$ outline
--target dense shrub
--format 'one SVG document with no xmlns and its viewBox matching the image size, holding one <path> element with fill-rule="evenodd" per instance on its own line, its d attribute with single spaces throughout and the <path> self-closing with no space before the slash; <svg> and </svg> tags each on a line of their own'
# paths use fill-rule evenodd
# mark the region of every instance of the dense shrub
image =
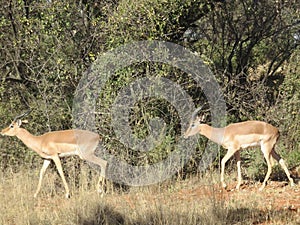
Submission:
<svg viewBox="0 0 300 225">
<path fill-rule="evenodd" d="M 275 1 L 193 1 L 153 1 L 149 0 L 135 1 L 70 1 L 2 1 L 0 12 L 0 47 L 1 51 L 0 116 L 3 127 L 8 125 L 14 116 L 30 107 L 34 110 L 29 117 L 30 123 L 25 127 L 36 135 L 52 130 L 72 128 L 72 109 L 74 92 L 82 75 L 97 57 L 108 50 L 133 41 L 146 40 L 163 40 L 183 45 L 201 57 L 214 73 L 223 91 L 228 109 L 228 123 L 252 119 L 264 120 L 280 128 L 282 144 L 278 148 L 288 152 L 287 157 L 293 166 L 297 163 L 299 147 L 299 67 L 297 63 L 299 58 L 299 9 L 297 1 L 281 2 Z M 168 65 L 150 62 L 145 62 L 124 68 L 116 73 L 107 83 L 98 100 L 96 110 L 98 131 L 104 137 L 104 141 L 109 151 L 136 165 L 145 165 L 155 163 L 167 157 L 168 153 L 174 150 L 174 145 L 181 134 L 182 125 L 174 108 L 167 101 L 151 98 L 136 103 L 132 110 L 130 121 L 133 133 L 140 138 L 146 137 L 149 132 L 149 120 L 158 117 L 162 118 L 167 125 L 166 135 L 161 142 L 153 151 L 137 154 L 129 148 L 118 141 L 111 126 L 110 108 L 120 90 L 140 77 L 166 77 L 181 86 L 193 99 L 196 106 L 202 105 L 207 101 L 201 89 L 189 75 Z M 0 139 L 1 150 L 1 167 L 11 165 L 16 168 L 20 162 L 35 166 L 36 155 L 23 146 L 16 138 Z M 189 172 L 195 172 L 207 141 L 201 137 L 197 151 L 190 162 L 184 169 Z M 246 152 L 246 163 L 257 162 L 258 155 Z M 208 124 L 211 115 L 207 115 Z M 288 156 L 293 154 L 293 159 Z"/>
</svg>

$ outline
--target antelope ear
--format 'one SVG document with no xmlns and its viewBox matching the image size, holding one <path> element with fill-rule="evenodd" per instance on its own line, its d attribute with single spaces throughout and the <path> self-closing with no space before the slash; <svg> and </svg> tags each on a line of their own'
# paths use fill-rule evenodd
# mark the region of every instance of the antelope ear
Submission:
<svg viewBox="0 0 300 225">
<path fill-rule="evenodd" d="M 27 125 L 28 121 L 29 120 L 22 120 L 22 123 L 26 123 Z"/>
<path fill-rule="evenodd" d="M 204 122 L 205 120 L 205 115 L 200 116 L 202 117 L 197 117 L 199 118 L 199 122 Z"/>
<path fill-rule="evenodd" d="M 16 123 L 19 128 L 22 124 L 22 120 L 18 119 L 16 122 Z"/>
</svg>

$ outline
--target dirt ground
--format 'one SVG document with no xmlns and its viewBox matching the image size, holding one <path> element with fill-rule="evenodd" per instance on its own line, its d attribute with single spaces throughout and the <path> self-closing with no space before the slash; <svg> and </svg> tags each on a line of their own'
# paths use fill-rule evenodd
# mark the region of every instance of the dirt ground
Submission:
<svg viewBox="0 0 300 225">
<path fill-rule="evenodd" d="M 165 191 L 162 195 L 148 195 L 141 197 L 140 195 L 122 195 L 123 202 L 133 210 L 136 210 L 141 206 L 136 203 L 140 202 L 142 197 L 147 205 L 152 205 L 157 203 L 170 206 L 170 198 L 179 208 L 181 203 L 186 206 L 189 205 L 198 204 L 204 206 L 210 201 L 214 201 L 225 208 L 234 208 L 234 213 L 228 213 L 228 216 L 235 216 L 238 214 L 243 214 L 245 218 L 249 218 L 247 222 L 252 221 L 251 224 L 259 224 L 263 225 L 278 224 L 300 224 L 300 188 L 299 183 L 292 188 L 287 182 L 277 181 L 269 181 L 263 192 L 258 190 L 261 185 L 261 182 L 245 181 L 239 190 L 235 190 L 236 183 L 232 182 L 225 191 L 220 184 L 210 185 L 188 185 L 172 191 L 170 191 L 167 195 Z M 229 220 L 235 224 L 243 224 L 237 219 L 230 220 L 230 217 Z M 291 218 L 291 222 L 286 222 L 287 218 Z"/>
<path fill-rule="evenodd" d="M 261 184 L 262 183 L 254 183 L 246 182 L 242 185 L 240 190 L 235 190 L 235 183 L 230 184 L 226 190 L 225 190 L 217 184 L 213 187 L 209 186 L 205 187 L 202 186 L 195 189 L 191 190 L 186 189 L 180 190 L 177 196 L 183 200 L 191 200 L 208 198 L 209 196 L 213 196 L 220 200 L 230 201 L 231 200 L 249 201 L 249 198 L 254 197 L 257 201 L 258 204 L 261 203 L 261 207 L 264 209 L 269 207 L 276 210 L 280 209 L 291 210 L 300 213 L 300 189 L 298 184 L 294 187 L 290 187 L 287 183 L 288 182 L 269 181 L 268 184 L 262 192 L 258 190 Z"/>
</svg>

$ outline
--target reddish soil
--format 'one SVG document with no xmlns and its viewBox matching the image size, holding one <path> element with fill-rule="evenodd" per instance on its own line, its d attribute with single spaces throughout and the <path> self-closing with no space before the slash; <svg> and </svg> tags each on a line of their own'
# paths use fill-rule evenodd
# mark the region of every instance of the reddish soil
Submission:
<svg viewBox="0 0 300 225">
<path fill-rule="evenodd" d="M 143 199 L 146 205 L 154 205 L 158 203 L 171 206 L 170 201 L 179 206 L 181 204 L 185 205 L 195 203 L 199 205 L 214 201 L 217 205 L 221 205 L 229 209 L 228 214 L 229 220 L 233 224 L 242 224 L 234 218 L 237 214 L 243 214 L 248 221 L 252 221 L 251 224 L 269 225 L 278 224 L 300 224 L 300 188 L 299 183 L 292 188 L 287 182 L 269 181 L 267 185 L 263 191 L 258 191 L 261 184 L 260 182 L 250 182 L 244 181 L 244 183 L 239 190 L 235 190 L 235 183 L 228 184 L 228 190 L 224 190 L 219 184 L 213 185 L 196 185 L 195 183 L 191 186 L 187 186 L 159 195 L 157 193 L 140 196 L 139 194 L 133 195 L 124 195 L 120 198 L 123 198 L 125 204 L 134 210 L 140 207 L 137 203 Z M 234 209 L 230 212 L 230 208 Z"/>
<path fill-rule="evenodd" d="M 229 184 L 228 188 L 225 191 L 220 185 L 210 186 L 204 186 L 198 187 L 194 189 L 183 189 L 178 192 L 178 198 L 188 201 L 198 199 L 198 200 L 205 199 L 212 197 L 218 200 L 222 201 L 230 202 L 231 200 L 245 202 L 249 201 L 258 203 L 256 206 L 262 209 L 266 209 L 279 210 L 283 209 L 290 210 L 300 213 L 300 189 L 299 185 L 294 186 L 296 187 L 291 187 L 285 182 L 269 181 L 268 184 L 262 192 L 258 190 L 261 184 L 262 183 L 245 183 L 241 186 L 240 190 L 235 190 L 235 184 Z"/>
<path fill-rule="evenodd" d="M 161 188 L 164 190 L 162 191 L 157 187 L 150 188 L 149 192 L 145 191 L 132 192 L 119 196 L 118 199 L 133 210 L 139 210 L 142 201 L 146 207 L 163 204 L 170 208 L 175 207 L 194 205 L 205 206 L 205 204 L 219 206 L 225 210 L 225 216 L 228 220 L 230 224 L 244 224 L 236 219 L 237 215 L 241 215 L 251 224 L 269 225 L 278 224 L 300 224 L 300 191 L 299 172 L 292 174 L 296 184 L 293 188 L 286 182 L 269 180 L 263 191 L 258 191 L 263 183 L 251 181 L 244 181 L 239 190 L 235 189 L 236 182 L 229 183 L 226 190 L 221 187 L 220 183 L 209 185 L 201 184 L 198 179 L 192 179 L 189 181 L 184 181 L 173 186 L 167 185 Z M 115 208 L 122 207 L 118 202 Z"/>
<path fill-rule="evenodd" d="M 239 203 L 247 205 L 249 203 L 253 203 L 255 208 L 258 208 L 263 210 L 267 209 L 272 210 L 289 210 L 298 212 L 300 217 L 300 188 L 299 183 L 292 188 L 287 182 L 269 181 L 267 185 L 263 191 L 259 191 L 260 182 L 253 183 L 245 182 L 244 180 L 244 184 L 240 187 L 240 191 L 235 189 L 235 183 L 229 184 L 226 190 L 219 185 L 194 185 L 191 187 L 186 187 L 178 190 L 170 191 L 167 195 L 165 191 L 162 195 L 152 194 L 144 194 L 141 196 L 137 191 L 137 195 L 132 194 L 119 196 L 124 199 L 126 203 L 133 208 L 136 208 L 135 203 L 141 198 L 148 202 L 153 202 L 158 201 L 162 203 L 171 199 L 173 199 L 174 203 L 183 202 L 201 202 L 201 200 L 206 200 L 213 199 L 219 202 L 224 202 L 229 205 L 232 202 Z"/>
</svg>

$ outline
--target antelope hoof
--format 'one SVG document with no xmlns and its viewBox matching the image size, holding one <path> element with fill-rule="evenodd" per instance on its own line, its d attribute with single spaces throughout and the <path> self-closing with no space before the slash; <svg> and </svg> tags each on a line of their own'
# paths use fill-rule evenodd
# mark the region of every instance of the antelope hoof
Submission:
<svg viewBox="0 0 300 225">
<path fill-rule="evenodd" d="M 263 191 L 263 190 L 265 187 L 264 183 L 259 189 L 259 191 Z"/>
<path fill-rule="evenodd" d="M 98 187 L 97 190 L 98 193 L 100 194 L 104 192 L 102 188 L 100 187 Z"/>
<path fill-rule="evenodd" d="M 100 194 L 102 198 L 104 195 L 104 189 L 100 187 L 98 188 L 97 189 L 98 194 Z"/>
<path fill-rule="evenodd" d="M 99 188 L 97 191 L 98 193 L 101 197 L 101 199 L 104 195 L 104 193 L 103 189 Z"/>
<path fill-rule="evenodd" d="M 223 181 L 222 185 L 223 189 L 225 189 L 226 191 L 227 187 L 226 183 L 224 183 Z"/>
</svg>

